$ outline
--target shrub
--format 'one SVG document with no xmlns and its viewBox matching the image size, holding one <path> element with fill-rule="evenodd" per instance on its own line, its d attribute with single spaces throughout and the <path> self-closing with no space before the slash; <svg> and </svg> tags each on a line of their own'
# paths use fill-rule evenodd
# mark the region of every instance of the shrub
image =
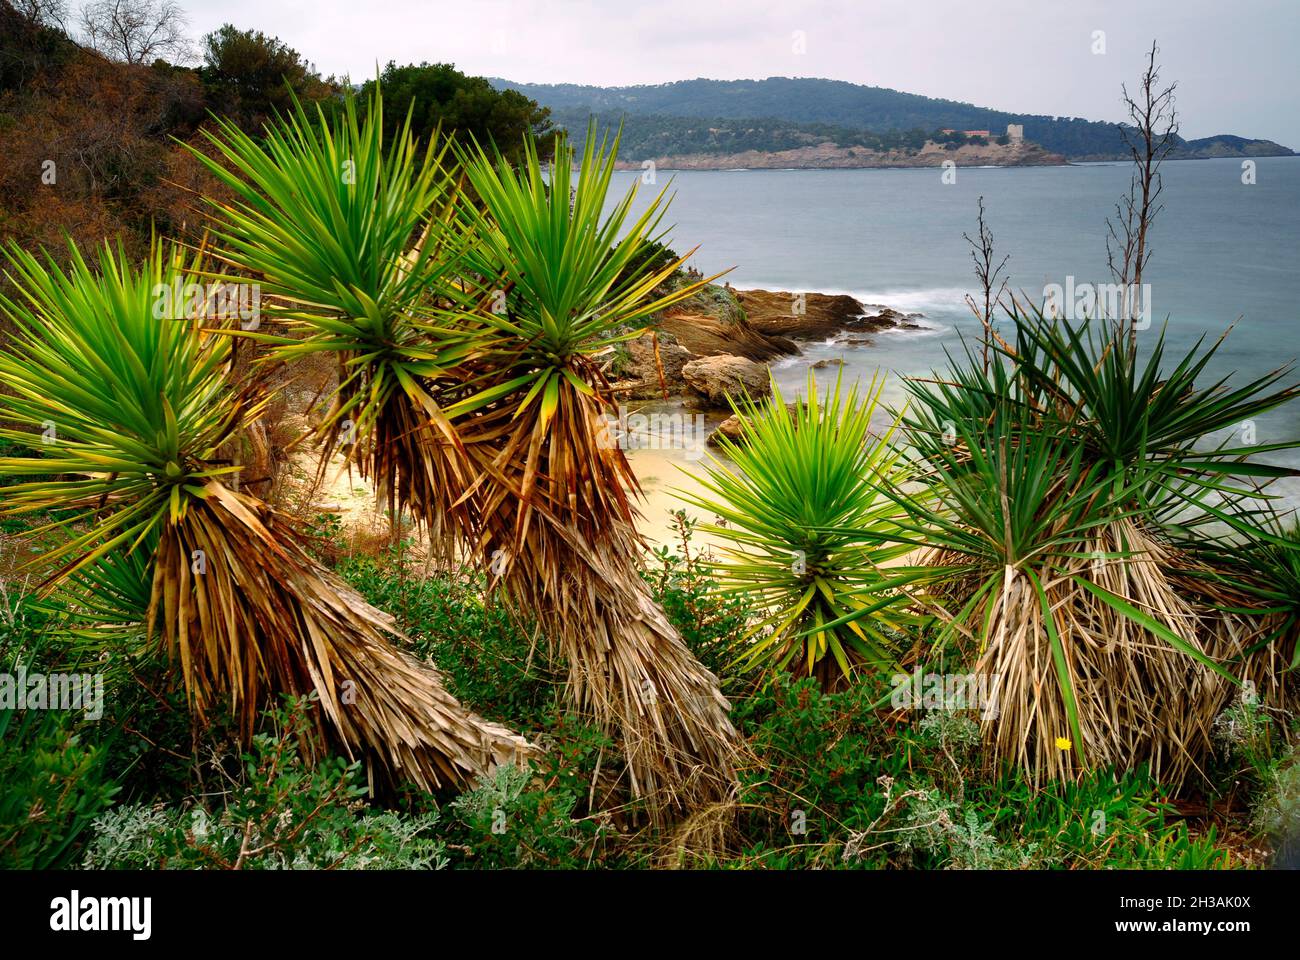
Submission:
<svg viewBox="0 0 1300 960">
<path fill-rule="evenodd" d="M 391 548 L 374 557 L 360 554 L 341 559 L 336 571 L 374 605 L 396 616 L 415 654 L 435 661 L 454 695 L 483 714 L 526 729 L 539 729 L 549 724 L 557 708 L 557 691 L 562 680 L 547 657 L 545 639 L 528 633 L 530 626 L 517 623 L 504 605 L 485 602 L 483 577 L 475 574 L 425 576 L 411 559 L 408 544 Z"/>
<path fill-rule="evenodd" d="M 747 597 L 720 595 L 715 583 L 705 572 L 700 552 L 693 547 L 692 540 L 698 523 L 683 510 L 675 510 L 671 516 L 671 524 L 678 537 L 677 546 L 664 545 L 653 549 L 654 563 L 644 573 L 654 597 L 695 656 L 710 670 L 720 677 L 726 690 L 730 677 L 726 668 L 735 639 L 745 628 L 749 612 Z"/>
<path fill-rule="evenodd" d="M 103 869 L 150 868 L 207 869 L 438 869 L 446 865 L 442 843 L 433 835 L 439 819 L 436 811 L 407 815 L 390 812 L 367 812 L 361 797 L 367 792 L 360 762 L 348 763 L 337 757 L 327 757 L 309 768 L 299 752 L 297 740 L 309 731 L 304 715 L 309 708 L 308 698 L 302 698 L 273 713 L 275 732 L 257 734 L 240 779 L 232 783 L 220 808 L 133 804 L 102 815 L 94 823 L 94 838 L 85 854 L 85 867 Z"/>
<path fill-rule="evenodd" d="M 1175 786 L 1200 767 L 1210 747 L 1211 724 L 1239 684 L 1250 682 L 1273 700 L 1280 684 L 1270 644 L 1294 642 L 1268 620 L 1272 612 L 1239 587 L 1240 572 L 1190 545 L 1217 541 L 1211 526 L 1227 520 L 1245 533 L 1256 488 L 1291 472 L 1258 458 L 1296 444 L 1208 445 L 1212 436 L 1294 399 L 1296 387 L 1278 387 L 1286 367 L 1237 386 L 1204 377 L 1217 346 L 1199 343 L 1167 365 L 1164 333 L 1138 351 L 1135 335 L 1106 319 L 1071 322 L 1013 308 L 1007 339 L 997 339 L 990 364 L 971 349 L 946 372 L 908 382 L 913 399 L 903 420 L 924 490 L 894 493 L 912 514 L 907 537 L 941 581 L 951 639 L 971 648 L 975 671 L 994 677 L 1002 708 L 984 729 L 995 757 L 1024 762 L 1033 780 L 1066 779 L 1113 764 L 1131 768 L 1148 761 L 1162 781 Z"/>
<path fill-rule="evenodd" d="M 546 777 L 515 767 L 499 767 L 493 776 L 450 803 L 449 837 L 457 842 L 451 845 L 459 864 L 483 868 L 525 868 L 580 869 L 593 866 L 608 867 L 618 863 L 616 849 L 622 837 L 610 813 L 583 815 L 578 810 L 585 801 L 579 783 Z"/>
<path fill-rule="evenodd" d="M 63 711 L 5 710 L 0 711 L 0 867 L 11 869 L 48 869 L 68 866 L 92 821 L 107 808 L 118 789 L 105 772 L 105 749 L 87 743 L 72 714 Z"/>
</svg>

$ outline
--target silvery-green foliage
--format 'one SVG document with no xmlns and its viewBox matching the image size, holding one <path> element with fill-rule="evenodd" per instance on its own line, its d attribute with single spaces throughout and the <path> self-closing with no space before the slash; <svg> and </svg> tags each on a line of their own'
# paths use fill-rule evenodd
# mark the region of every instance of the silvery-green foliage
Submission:
<svg viewBox="0 0 1300 960">
<path fill-rule="evenodd" d="M 445 844 L 435 834 L 439 818 L 436 812 L 408 815 L 386 812 L 353 817 L 349 810 L 342 830 L 314 829 L 295 835 L 292 843 L 263 832 L 245 833 L 247 823 L 237 821 L 226 812 L 214 821 L 204 809 L 140 805 L 124 805 L 99 816 L 92 826 L 94 837 L 88 845 L 83 863 L 85 869 L 138 869 L 210 867 L 233 863 L 246 843 L 249 849 L 262 851 L 241 864 L 246 868 L 307 870 L 320 869 L 392 869 L 433 870 L 446 868 Z M 291 827 L 294 814 L 286 809 L 276 820 L 276 828 Z M 334 817 L 323 822 L 335 827 Z"/>
</svg>

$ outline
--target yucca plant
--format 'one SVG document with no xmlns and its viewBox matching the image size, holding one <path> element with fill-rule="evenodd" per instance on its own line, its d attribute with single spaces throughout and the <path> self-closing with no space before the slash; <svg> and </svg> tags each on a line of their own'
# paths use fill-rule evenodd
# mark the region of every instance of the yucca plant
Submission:
<svg viewBox="0 0 1300 960">
<path fill-rule="evenodd" d="M 899 654 L 912 644 L 924 625 L 905 589 L 917 582 L 919 573 L 897 564 L 913 547 L 898 541 L 898 521 L 908 517 L 883 490 L 905 485 L 905 470 L 891 444 L 893 424 L 881 435 L 872 434 L 872 421 L 879 411 L 883 379 L 877 376 L 861 391 L 857 383 L 845 390 L 841 378 L 820 398 L 811 371 L 804 396 L 788 407 L 777 384 L 764 403 L 744 397 L 732 402 L 745 427 L 739 440 L 720 440 L 725 459 L 714 458 L 697 480 L 713 496 L 681 494 L 683 499 L 720 521 L 699 525 L 718 542 L 721 557 L 705 565 L 716 578 L 718 596 L 744 596 L 761 613 L 737 642 L 737 666 L 767 673 L 778 669 L 814 676 L 829 690 L 852 680 L 864 669 L 896 668 Z"/>
<path fill-rule="evenodd" d="M 969 347 L 953 373 L 909 382 L 914 400 L 905 419 L 924 496 L 898 495 L 911 515 L 909 540 L 929 550 L 923 559 L 945 577 L 948 627 L 943 640 L 962 640 L 978 671 L 990 674 L 998 706 L 983 721 L 998 756 L 1017 761 L 1036 777 L 1065 778 L 1085 768 L 1150 762 L 1156 775 L 1175 785 L 1199 765 L 1210 745 L 1210 724 L 1241 681 L 1263 682 L 1271 666 L 1257 651 L 1267 627 L 1229 578 L 1186 548 L 1187 538 L 1256 491 L 1255 484 L 1290 472 L 1248 458 L 1286 445 L 1208 446 L 1208 435 L 1291 400 L 1296 388 L 1271 389 L 1284 370 L 1233 389 L 1221 380 L 1202 388 L 1195 385 L 1214 349 L 1197 345 L 1167 371 L 1163 333 L 1157 334 L 1144 359 L 1126 334 L 1106 323 L 1056 321 L 1016 307 L 1009 316 L 1015 335 L 997 343 L 989 371 Z"/>
<path fill-rule="evenodd" d="M 1209 536 L 1205 530 L 1179 539 L 1179 545 L 1197 559 L 1198 569 L 1213 571 L 1215 578 L 1237 592 L 1239 606 L 1232 611 L 1268 619 L 1269 629 L 1251 648 L 1250 653 L 1261 652 L 1274 662 L 1267 676 L 1280 679 L 1284 670 L 1290 672 L 1300 666 L 1300 571 L 1300 525 L 1293 510 L 1282 514 L 1270 502 L 1237 506 L 1230 515 L 1230 523 Z"/>
<path fill-rule="evenodd" d="M 601 225 L 613 160 L 583 170 L 570 207 L 570 172 L 559 162 L 548 186 L 533 144 L 520 179 L 499 157 L 466 164 L 477 204 L 454 193 L 437 153 L 419 162 L 407 128 L 384 153 L 379 89 L 362 123 L 349 102 L 333 128 L 301 110 L 269 127 L 265 147 L 226 124 L 213 139 L 222 158 L 209 164 L 240 199 L 218 214 L 217 248 L 228 266 L 266 281 L 276 316 L 297 324 L 307 335 L 273 342 L 280 357 L 333 349 L 342 357 L 338 401 L 327 423 L 326 440 L 336 439 L 345 416 L 354 420 L 363 471 L 385 489 L 392 507 L 409 507 L 451 554 L 450 532 L 499 573 L 503 556 L 527 557 L 509 574 L 529 586 L 507 592 L 568 648 L 585 644 L 590 650 L 570 656 L 573 697 L 612 727 L 623 717 L 634 788 L 656 809 L 669 807 L 682 784 L 730 777 L 732 732 L 714 679 L 698 666 L 646 594 L 635 565 L 638 546 L 627 489 L 636 484 L 620 451 L 610 450 L 601 414 L 603 384 L 591 356 L 636 331 L 628 328 L 671 301 L 649 295 L 679 264 L 655 271 L 627 271 L 650 239 L 658 203 L 622 238 L 630 197 Z M 638 633 L 641 646 L 599 637 Z M 349 159 L 356 183 L 344 183 L 337 174 Z M 676 785 L 660 796 L 663 777 Z"/>
<path fill-rule="evenodd" d="M 55 519 L 33 531 L 37 537 L 61 533 L 63 538 L 39 559 L 49 590 L 76 578 L 72 593 L 85 599 L 84 613 L 117 629 L 136 617 L 149 642 L 157 641 L 174 664 L 199 718 L 227 703 L 249 737 L 257 716 L 278 694 L 319 694 L 323 732 L 348 753 L 366 755 L 396 780 L 408 779 L 426 788 L 460 785 L 529 749 L 521 738 L 472 714 L 447 693 L 435 671 L 392 646 L 393 620 L 369 605 L 308 555 L 291 523 L 265 505 L 226 486 L 237 469 L 220 452 L 258 411 L 262 400 L 256 382 L 237 389 L 228 379 L 232 342 L 198 304 L 169 302 L 169 292 L 195 289 L 202 272 L 178 250 L 156 244 L 142 268 L 106 245 L 93 268 L 73 246 L 68 270 L 11 247 L 7 275 L 18 295 L 0 303 L 16 330 L 0 357 L 0 373 L 11 392 L 0 401 L 0 418 L 12 424 L 0 436 L 31 454 L 0 458 L 0 473 L 19 477 L 58 474 L 58 478 L 0 486 L 0 510 L 7 514 L 55 511 Z"/>
<path fill-rule="evenodd" d="M 194 153 L 237 198 L 229 206 L 214 200 L 213 245 L 233 282 L 246 275 L 260 283 L 267 318 L 288 325 L 288 337 L 255 330 L 240 333 L 272 344 L 271 357 L 287 361 L 321 352 L 338 357 L 338 382 L 331 407 L 316 428 L 328 454 L 321 459 L 321 471 L 338 448 L 380 492 L 394 518 L 404 508 L 427 529 L 433 545 L 449 548 L 464 512 L 455 501 L 471 484 L 456 432 L 440 409 L 436 380 L 471 353 L 477 340 L 473 309 L 459 275 L 468 238 L 454 213 L 460 202 L 457 184 L 442 162 L 446 150 L 430 142 L 421 149 L 411 134 L 409 113 L 397 136 L 385 145 L 382 92 L 376 84 L 364 120 L 359 120 L 354 98 L 349 94 L 331 120 L 318 105 L 314 117 L 296 100 L 291 112 L 270 122 L 260 139 L 221 119 L 207 135 L 216 155 Z M 437 325 L 434 311 L 458 308 L 457 329 Z"/>
<path fill-rule="evenodd" d="M 561 137 L 547 178 L 533 141 L 527 141 L 519 170 L 486 149 L 460 151 L 461 168 L 482 205 L 462 206 L 462 216 L 477 240 L 469 262 L 475 275 L 500 284 L 505 308 L 485 315 L 499 339 L 471 362 L 473 390 L 447 409 L 480 476 L 475 553 L 492 574 L 493 584 L 516 609 L 533 618 L 569 665 L 567 689 L 572 702 L 621 739 L 633 794 L 643 798 L 653 816 L 717 799 L 731 788 L 738 739 L 716 679 L 696 660 L 651 597 L 639 571 L 643 546 L 634 526 L 637 483 L 622 450 L 614 443 L 604 418 L 614 401 L 598 366 L 598 355 L 617 342 L 636 335 L 648 316 L 695 291 L 697 283 L 661 296 L 655 290 L 680 267 L 681 259 L 650 269 L 643 252 L 653 242 L 666 205 L 662 191 L 637 218 L 630 215 L 636 186 L 606 210 L 617 147 L 589 133 L 581 156 Z"/>
<path fill-rule="evenodd" d="M 1115 325 L 1100 321 L 1050 322 L 1031 312 L 1015 325 L 1016 372 L 1033 403 L 1070 427 L 1071 433 L 1084 446 L 1087 459 L 1103 464 L 1120 480 L 1141 481 L 1137 502 L 1164 525 L 1178 523 L 1180 517 L 1201 526 L 1221 523 L 1225 512 L 1259 496 L 1259 486 L 1294 472 L 1253 458 L 1296 447 L 1297 440 L 1233 445 L 1232 439 L 1259 416 L 1297 397 L 1297 386 L 1278 386 L 1292 370 L 1290 363 L 1243 383 L 1233 383 L 1232 373 L 1207 378 L 1207 370 L 1231 329 L 1210 344 L 1202 334 L 1185 354 L 1168 363 L 1164 328 L 1154 333 L 1144 355 L 1133 343 L 1118 336 Z M 1215 444 L 1210 439 L 1228 430 L 1228 439 Z"/>
</svg>

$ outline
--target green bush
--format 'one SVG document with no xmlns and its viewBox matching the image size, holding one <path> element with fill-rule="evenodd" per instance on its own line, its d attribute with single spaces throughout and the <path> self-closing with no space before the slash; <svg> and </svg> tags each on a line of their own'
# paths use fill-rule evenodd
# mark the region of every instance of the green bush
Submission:
<svg viewBox="0 0 1300 960">
<path fill-rule="evenodd" d="M 654 549 L 654 564 L 643 574 L 651 587 L 652 594 L 693 654 L 728 687 L 728 652 L 737 636 L 745 629 L 749 611 L 744 598 L 719 596 L 710 579 L 702 572 L 698 552 L 693 548 L 692 539 L 698 522 L 687 515 L 686 510 L 676 510 L 671 517 L 671 523 L 679 538 L 675 546 L 662 546 Z"/>
<path fill-rule="evenodd" d="M 448 841 L 456 866 L 483 868 L 578 869 L 627 865 L 627 837 L 611 812 L 583 813 L 587 805 L 587 786 L 574 767 L 548 759 L 543 762 L 551 767 L 537 771 L 508 767 L 497 768 L 493 777 L 452 801 L 448 809 Z M 566 744 L 560 753 L 574 754 L 573 744 Z"/>
<path fill-rule="evenodd" d="M 409 638 L 415 655 L 433 660 L 443 674 L 450 692 L 485 716 L 508 723 L 515 729 L 537 729 L 549 725 L 557 708 L 556 694 L 561 680 L 548 661 L 545 638 L 530 637 L 526 627 L 516 624 L 503 606 L 484 602 L 482 578 L 473 574 L 462 577 L 424 576 L 405 548 L 399 545 L 375 557 L 358 555 L 341 559 L 336 571 L 374 605 L 393 614 Z"/>
<path fill-rule="evenodd" d="M 310 767 L 299 752 L 299 738 L 307 734 L 307 697 L 274 712 L 275 733 L 257 734 L 240 778 L 231 782 L 221 807 L 135 804 L 121 807 L 97 818 L 84 863 L 87 868 L 108 869 L 174 868 L 181 869 L 438 869 L 447 865 L 442 842 L 434 836 L 439 814 L 430 810 L 413 815 L 369 810 L 362 798 L 367 793 L 361 764 L 329 756 Z"/>
<path fill-rule="evenodd" d="M 611 772 L 618 768 L 612 742 L 565 709 L 558 695 L 562 678 L 547 658 L 545 641 L 481 598 L 482 583 L 473 578 L 423 577 L 409 559 L 409 544 L 375 557 L 341 557 L 336 568 L 367 597 L 396 613 L 415 653 L 436 661 L 454 692 L 485 713 L 524 730 L 547 751 L 526 771 L 506 769 L 450 802 L 411 792 L 386 807 L 367 795 L 361 767 L 331 756 L 309 766 L 298 751 L 303 703 L 267 714 L 248 754 L 240 758 L 229 730 L 204 731 L 196 743 L 182 707 L 124 685 L 101 723 L 76 725 L 70 715 L 37 712 L 0 718 L 0 862 L 7 866 L 59 866 L 77 862 L 96 868 L 242 868 L 579 869 L 647 866 L 674 836 L 647 831 Z M 961 711 L 902 716 L 880 705 L 890 689 L 883 676 L 828 695 L 812 680 L 780 677 L 765 685 L 730 678 L 733 718 L 755 757 L 744 773 L 734 829 L 725 846 L 687 864 L 729 868 L 1217 868 L 1242 865 L 1223 848 L 1217 832 L 1182 821 L 1145 773 L 1098 772 L 1077 783 L 1049 784 L 1036 791 L 1013 769 L 991 769 L 982 753 L 976 716 Z M 723 652 L 749 616 L 742 597 L 719 601 L 696 560 L 689 519 L 681 516 L 679 546 L 661 550 L 645 578 L 690 646 L 712 670 L 724 667 Z M 1275 721 L 1241 706 L 1217 725 L 1236 765 L 1273 790 L 1256 815 L 1259 832 L 1283 837 L 1295 819 L 1291 767 L 1273 757 L 1283 739 Z M 18 617 L 13 636 L 25 650 L 42 650 L 44 620 Z"/>
<path fill-rule="evenodd" d="M 65 711 L 0 710 L 0 869 L 49 869 L 69 866 L 90 823 L 108 807 L 118 788 L 105 773 L 105 749 L 85 743 L 74 714 Z"/>
<path fill-rule="evenodd" d="M 814 680 L 777 677 L 769 686 L 737 702 L 734 717 L 746 734 L 758 762 L 747 774 L 740 799 L 742 844 L 735 856 L 713 862 L 724 867 L 1009 868 L 1116 868 L 1205 869 L 1241 866 L 1221 847 L 1214 827 L 1195 834 L 1166 801 L 1145 772 L 1094 772 L 1078 783 L 1049 783 L 1036 791 L 1012 766 L 991 772 L 982 759 L 975 717 L 962 711 L 931 711 L 914 723 L 900 722 L 888 710 L 875 707 L 883 693 L 864 684 L 841 693 L 823 694 Z"/>
</svg>

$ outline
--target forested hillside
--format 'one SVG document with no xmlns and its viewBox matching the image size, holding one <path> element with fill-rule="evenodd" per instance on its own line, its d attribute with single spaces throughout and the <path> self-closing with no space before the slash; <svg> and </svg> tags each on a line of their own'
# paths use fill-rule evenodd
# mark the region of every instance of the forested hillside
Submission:
<svg viewBox="0 0 1300 960">
<path fill-rule="evenodd" d="M 494 79 L 495 86 L 518 90 L 567 119 L 591 113 L 638 118 L 628 145 L 653 140 L 671 141 L 682 136 L 680 118 L 716 118 L 745 121 L 747 127 L 759 128 L 756 137 L 778 144 L 817 125 L 828 125 L 862 138 L 867 132 L 898 137 L 901 132 L 955 130 L 987 130 L 994 135 L 1004 133 L 1008 124 L 1023 124 L 1025 138 L 1051 151 L 1076 160 L 1127 156 L 1119 126 L 1114 123 L 1077 118 L 1014 113 L 989 109 L 962 102 L 827 79 L 773 77 L 768 79 L 730 81 L 697 79 L 652 86 L 600 87 L 565 84 L 530 84 Z M 1245 156 L 1288 155 L 1293 152 L 1270 141 L 1223 135 L 1191 143 L 1184 155 Z M 794 125 L 776 132 L 774 121 L 786 121 Z M 854 145 L 837 139 L 839 146 Z"/>
</svg>

